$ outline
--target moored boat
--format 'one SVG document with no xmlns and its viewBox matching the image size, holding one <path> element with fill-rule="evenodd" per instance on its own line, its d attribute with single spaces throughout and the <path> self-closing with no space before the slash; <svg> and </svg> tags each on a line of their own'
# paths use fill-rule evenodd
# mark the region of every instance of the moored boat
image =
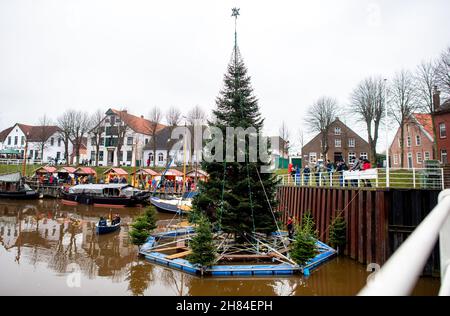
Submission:
<svg viewBox="0 0 450 316">
<path fill-rule="evenodd" d="M 197 193 L 193 191 L 184 193 L 182 197 L 180 197 L 169 199 L 162 199 L 155 196 L 151 197 L 150 200 L 151 204 L 156 207 L 157 210 L 161 212 L 182 214 L 187 213 L 191 210 L 192 206 L 192 199 Z"/>
<path fill-rule="evenodd" d="M 62 191 L 61 194 L 63 200 L 84 204 L 92 204 L 96 206 L 120 207 L 129 206 L 135 206 L 139 204 L 147 204 L 151 192 L 139 190 L 127 184 L 83 184 L 74 186 Z"/>
<path fill-rule="evenodd" d="M 116 231 L 120 229 L 120 221 L 119 223 L 106 225 L 107 226 L 102 226 L 97 223 L 95 224 L 96 230 L 96 234 L 103 234 L 110 233 Z"/>
<path fill-rule="evenodd" d="M 26 184 L 24 179 L 19 172 L 15 173 L 0 175 L 0 198 L 19 199 L 35 199 L 39 198 L 39 193 L 31 188 L 28 184 Z"/>
</svg>

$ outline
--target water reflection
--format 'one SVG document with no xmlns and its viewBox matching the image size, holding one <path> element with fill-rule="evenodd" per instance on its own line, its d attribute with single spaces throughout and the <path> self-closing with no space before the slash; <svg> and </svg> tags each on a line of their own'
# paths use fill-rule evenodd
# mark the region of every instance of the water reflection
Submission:
<svg viewBox="0 0 450 316">
<path fill-rule="evenodd" d="M 0 294 L 42 294 L 40 283 L 46 285 L 45 293 L 70 295 L 74 294 L 95 295 L 101 294 L 160 295 L 235 295 L 239 296 L 254 295 L 268 296 L 273 295 L 355 295 L 365 283 L 368 274 L 363 266 L 349 259 L 338 258 L 321 267 L 308 278 L 298 276 L 282 277 L 202 278 L 153 264 L 137 258 L 137 248 L 129 242 L 128 233 L 130 224 L 135 216 L 143 212 L 140 208 L 121 209 L 122 226 L 120 231 L 110 234 L 99 236 L 95 234 L 95 223 L 99 217 L 109 214 L 109 209 L 100 209 L 87 206 L 65 206 L 54 200 L 24 202 L 0 200 L 0 279 Z M 65 279 L 69 272 L 67 267 L 75 262 L 84 278 L 80 289 L 72 289 L 66 286 Z M 436 294 L 440 282 L 435 279 L 422 279 L 415 294 L 428 295 Z M 170 221 L 172 215 L 158 214 L 160 220 Z"/>
</svg>

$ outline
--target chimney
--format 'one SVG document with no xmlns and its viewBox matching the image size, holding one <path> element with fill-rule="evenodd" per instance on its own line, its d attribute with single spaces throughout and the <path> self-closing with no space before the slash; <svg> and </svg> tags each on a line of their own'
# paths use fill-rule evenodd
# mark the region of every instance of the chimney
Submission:
<svg viewBox="0 0 450 316">
<path fill-rule="evenodd" d="M 142 120 L 144 117 L 143 115 L 140 116 Z"/>
<path fill-rule="evenodd" d="M 440 109 L 440 92 L 437 87 L 438 86 L 434 86 L 433 95 L 433 108 L 434 112 L 439 111 Z"/>
<path fill-rule="evenodd" d="M 127 113 L 127 110 L 125 109 L 121 111 L 124 113 Z"/>
</svg>

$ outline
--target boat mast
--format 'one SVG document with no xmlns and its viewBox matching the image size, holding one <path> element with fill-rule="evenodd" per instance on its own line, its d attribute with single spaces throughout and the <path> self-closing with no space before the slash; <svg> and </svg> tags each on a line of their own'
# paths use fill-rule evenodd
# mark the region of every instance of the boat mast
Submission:
<svg viewBox="0 0 450 316">
<path fill-rule="evenodd" d="M 23 158 L 22 175 L 24 178 L 26 175 L 26 170 L 27 156 L 28 144 L 28 140 L 29 132 L 27 132 L 26 135 L 26 139 L 24 153 Z"/>
</svg>

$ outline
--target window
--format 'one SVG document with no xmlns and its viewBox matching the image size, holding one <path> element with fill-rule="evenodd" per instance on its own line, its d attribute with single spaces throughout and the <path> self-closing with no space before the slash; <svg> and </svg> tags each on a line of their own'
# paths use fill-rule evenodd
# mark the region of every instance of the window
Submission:
<svg viewBox="0 0 450 316">
<path fill-rule="evenodd" d="M 21 145 L 24 145 L 25 143 L 25 136 L 22 136 L 21 139 Z"/>
<path fill-rule="evenodd" d="M 61 146 L 62 139 L 60 138 L 58 138 L 58 147 L 62 147 Z"/>
<path fill-rule="evenodd" d="M 91 140 L 91 145 L 96 145 L 96 137 L 92 137 Z"/>
<path fill-rule="evenodd" d="M 100 146 L 104 146 L 104 138 L 102 137 L 100 137 L 100 141 L 99 144 Z"/>
<path fill-rule="evenodd" d="M 132 159 L 132 151 L 127 151 L 127 157 L 126 161 L 130 161 L 131 163 Z"/>
<path fill-rule="evenodd" d="M 407 147 L 411 147 L 411 138 L 409 135 L 407 138 Z"/>
<path fill-rule="evenodd" d="M 8 145 L 11 145 L 11 136 L 8 136 Z"/>
<path fill-rule="evenodd" d="M 62 153 L 58 152 L 56 154 L 56 159 L 59 160 L 60 160 L 61 154 Z"/>
<path fill-rule="evenodd" d="M 340 146 L 341 148 L 341 139 L 335 139 L 335 147 L 339 148 Z"/>
<path fill-rule="evenodd" d="M 355 139 L 353 138 L 349 138 L 348 141 L 348 147 L 350 147 L 354 148 L 355 146 Z"/>
<path fill-rule="evenodd" d="M 364 159 L 368 159 L 368 154 L 365 152 L 361 152 L 360 155 L 360 157 Z"/>
<path fill-rule="evenodd" d="M 124 152 L 123 151 L 119 151 L 118 154 L 118 160 L 120 161 L 124 161 Z"/>
<path fill-rule="evenodd" d="M 420 146 L 421 144 L 421 139 L 420 135 L 416 135 L 416 146 Z"/>
<path fill-rule="evenodd" d="M 426 151 L 425 153 L 424 151 L 424 160 L 430 160 L 430 152 Z"/>
<path fill-rule="evenodd" d="M 401 147 L 401 141 L 399 136 L 398 141 L 398 146 Z"/>
<path fill-rule="evenodd" d="M 18 136 L 15 136 L 14 139 L 14 145 L 18 145 Z"/>
<path fill-rule="evenodd" d="M 149 139 L 147 137 L 145 140 L 145 145 L 147 145 L 149 141 Z"/>
<path fill-rule="evenodd" d="M 53 146 L 54 146 L 54 139 L 52 136 L 50 140 L 50 145 Z"/>
<path fill-rule="evenodd" d="M 91 155 L 89 156 L 92 158 L 89 158 L 93 161 L 95 161 L 96 157 L 96 152 L 95 151 L 91 151 Z"/>
<path fill-rule="evenodd" d="M 421 152 L 417 152 L 416 155 L 416 162 L 419 164 L 423 163 L 422 162 L 422 154 Z"/>
<path fill-rule="evenodd" d="M 133 137 L 127 137 L 127 145 L 133 145 Z"/>
<path fill-rule="evenodd" d="M 445 149 L 441 149 L 441 162 L 442 164 L 446 164 L 448 163 L 447 156 L 447 150 Z"/>
<path fill-rule="evenodd" d="M 341 135 L 341 128 L 339 127 L 335 127 L 334 132 L 335 135 Z"/>
<path fill-rule="evenodd" d="M 151 153 L 149 153 L 148 157 L 151 162 L 153 162 L 154 159 L 152 151 Z"/>
<path fill-rule="evenodd" d="M 111 116 L 110 119 L 111 125 L 115 125 L 115 116 Z"/>
<path fill-rule="evenodd" d="M 396 165 L 398 165 L 398 156 L 399 155 L 395 154 L 393 156 L 393 163 Z"/>
<path fill-rule="evenodd" d="M 356 156 L 355 152 L 349 152 L 348 157 L 348 162 L 350 163 L 354 163 L 356 158 Z"/>
<path fill-rule="evenodd" d="M 39 159 L 39 151 L 37 150 L 35 150 L 35 159 L 34 157 L 35 160 Z"/>
<path fill-rule="evenodd" d="M 33 156 L 33 150 L 30 150 L 29 155 L 30 158 L 34 157 Z"/>
<path fill-rule="evenodd" d="M 163 153 L 159 153 L 158 156 L 158 162 L 163 162 L 164 161 L 164 157 Z"/>
<path fill-rule="evenodd" d="M 440 138 L 446 138 L 446 127 L 445 123 L 440 123 L 439 126 L 439 130 Z"/>
<path fill-rule="evenodd" d="M 317 161 L 317 154 L 315 152 L 311 152 L 310 154 L 309 152 L 309 162 L 312 163 L 316 163 Z"/>
</svg>

